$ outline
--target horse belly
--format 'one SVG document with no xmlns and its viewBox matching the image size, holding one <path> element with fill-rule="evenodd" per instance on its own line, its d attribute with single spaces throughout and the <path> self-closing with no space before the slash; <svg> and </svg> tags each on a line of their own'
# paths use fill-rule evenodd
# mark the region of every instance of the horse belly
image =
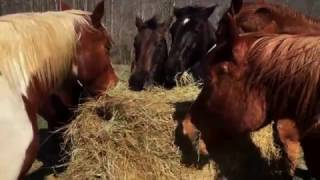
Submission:
<svg viewBox="0 0 320 180">
<path fill-rule="evenodd" d="M 0 116 L 0 179 L 13 180 L 17 179 L 19 176 L 26 157 L 26 152 L 33 138 L 33 134 L 32 125 L 27 113 L 25 107 L 24 103 L 21 97 L 11 91 L 8 84 L 4 79 L 0 77 L 0 107 L 1 111 Z"/>
</svg>

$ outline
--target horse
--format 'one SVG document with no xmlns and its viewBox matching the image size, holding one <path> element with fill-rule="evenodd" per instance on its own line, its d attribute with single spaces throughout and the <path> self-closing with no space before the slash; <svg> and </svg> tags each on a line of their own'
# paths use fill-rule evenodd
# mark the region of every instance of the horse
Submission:
<svg viewBox="0 0 320 180">
<path fill-rule="evenodd" d="M 169 52 L 169 56 L 167 61 L 165 65 L 165 81 L 169 88 L 170 87 L 175 86 L 176 82 L 175 83 L 176 76 L 195 65 L 198 60 L 215 44 L 214 28 L 208 19 L 215 10 L 216 9 L 216 5 L 209 7 L 189 6 L 182 8 L 174 8 L 174 15 L 176 20 L 173 24 L 170 29 L 172 40 L 171 48 Z"/>
<path fill-rule="evenodd" d="M 209 154 L 208 149 L 225 137 L 235 137 L 255 131 L 270 123 L 272 118 L 276 123 L 280 136 L 286 140 L 285 147 L 291 161 L 290 174 L 294 172 L 298 154 L 296 148 L 290 143 L 300 142 L 304 151 L 306 163 L 312 175 L 319 180 L 320 176 L 318 163 L 320 159 L 319 153 L 320 145 L 316 142 L 320 140 L 319 117 L 319 73 L 318 69 L 320 64 L 317 58 L 320 53 L 319 41 L 320 36 L 313 34 L 299 34 L 295 35 L 281 34 L 269 34 L 263 32 L 240 34 L 235 21 L 230 20 L 229 37 L 226 45 L 215 49 L 214 57 L 218 63 L 212 64 L 209 69 L 209 76 L 201 92 L 192 106 L 188 114 L 182 123 L 183 132 L 193 143 L 198 145 L 200 153 Z"/>
<path fill-rule="evenodd" d="M 244 3 L 240 0 L 233 0 L 230 9 L 225 14 L 219 23 L 218 30 L 216 31 L 217 43 L 216 48 L 223 47 L 228 39 L 233 36 L 229 34 L 229 19 L 227 15 L 229 13 L 233 14 L 235 23 L 237 25 L 238 31 L 242 33 L 257 32 L 262 32 L 282 34 L 318 34 L 320 26 L 319 19 L 307 16 L 285 5 L 268 3 L 260 0 L 256 2 L 250 2 Z M 275 131 L 279 137 L 282 146 L 284 147 L 291 165 L 291 175 L 292 173 L 297 161 L 298 155 L 297 150 L 300 146 L 298 139 L 294 137 L 295 141 L 289 136 L 287 136 L 287 132 L 293 134 L 297 134 L 294 125 L 290 125 L 291 129 L 283 128 L 283 124 L 291 124 L 288 119 L 285 120 L 277 121 L 275 127 L 276 127 Z M 219 63 L 219 58 L 214 58 L 215 51 L 207 54 L 202 68 L 205 73 L 204 78 L 212 78 L 207 67 L 211 68 L 211 64 Z M 238 12 L 232 10 L 235 6 Z"/>
<path fill-rule="evenodd" d="M 273 23 L 277 26 L 277 33 L 282 34 L 296 34 L 307 33 L 318 34 L 320 27 L 320 19 L 316 18 L 304 15 L 304 14 L 293 9 L 285 5 L 281 4 L 269 3 L 259 0 L 256 2 L 248 2 L 244 3 L 238 0 L 233 0 L 232 4 L 236 6 L 240 7 L 240 11 L 234 14 L 237 25 L 239 28 L 240 32 L 257 32 L 263 30 L 267 26 Z"/>
<path fill-rule="evenodd" d="M 2 57 L 0 61 L 1 83 L 0 107 L 6 110 L 5 113 L 0 114 L 1 130 L 0 142 L 2 150 L 0 156 L 0 179 L 22 179 L 30 167 L 36 157 L 39 146 L 39 134 L 37 128 L 37 120 L 36 115 L 52 93 L 58 92 L 69 84 L 74 83 L 81 84 L 82 88 L 94 96 L 100 95 L 106 90 L 116 85 L 117 78 L 111 65 L 109 55 L 109 49 L 111 45 L 111 40 L 106 30 L 101 23 L 104 12 L 104 5 L 103 1 L 97 5 L 92 13 L 78 10 L 71 10 L 59 12 L 31 13 L 22 13 L 0 16 L 0 27 L 1 31 L 0 40 L 0 53 Z"/>
<path fill-rule="evenodd" d="M 155 16 L 144 22 L 140 17 L 136 17 L 136 25 L 138 32 L 134 39 L 135 59 L 131 65 L 131 75 L 129 79 L 129 87 L 134 90 L 139 91 L 145 89 L 154 84 L 160 85 L 164 85 L 164 64 L 166 63 L 168 56 L 168 50 L 166 38 L 167 32 L 171 24 L 172 18 L 170 18 L 166 21 L 162 23 L 159 23 L 157 17 Z"/>
</svg>

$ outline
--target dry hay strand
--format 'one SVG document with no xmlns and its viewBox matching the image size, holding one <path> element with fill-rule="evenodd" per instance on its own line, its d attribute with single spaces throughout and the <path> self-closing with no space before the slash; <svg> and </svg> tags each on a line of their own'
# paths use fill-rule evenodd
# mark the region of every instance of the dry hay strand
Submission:
<svg viewBox="0 0 320 180">
<path fill-rule="evenodd" d="M 181 75 L 175 77 L 175 80 L 178 87 L 179 87 L 195 84 L 196 82 L 196 81 L 192 74 L 190 74 L 192 73 L 188 71 L 184 71 L 184 72 L 180 74 Z"/>
<path fill-rule="evenodd" d="M 127 89 L 127 83 L 120 83 L 117 87 L 106 95 L 101 97 L 96 101 L 91 101 L 83 105 L 79 109 L 79 114 L 69 127 L 65 135 L 67 141 L 70 145 L 70 154 L 71 158 L 69 166 L 67 170 L 61 177 L 63 179 L 109 179 L 113 180 L 124 179 L 140 179 L 144 180 L 157 179 L 166 179 L 170 180 L 179 179 L 219 179 L 223 177 L 239 179 L 243 177 L 247 179 L 251 177 L 252 168 L 256 168 L 256 162 L 271 162 L 280 160 L 279 150 L 273 143 L 272 130 L 271 125 L 261 131 L 254 134 L 253 142 L 255 142 L 261 151 L 262 156 L 265 160 L 252 158 L 252 151 L 248 151 L 247 145 L 239 144 L 224 147 L 215 153 L 214 161 L 200 170 L 193 167 L 188 167 L 181 163 L 181 153 L 178 147 L 174 144 L 176 124 L 175 118 L 182 118 L 185 113 L 188 109 L 190 104 L 196 97 L 199 92 L 198 87 L 192 84 L 182 87 L 178 87 L 172 90 L 164 90 L 160 88 L 156 88 L 142 92 L 133 92 Z M 273 172 L 280 167 L 275 167 L 268 164 L 261 169 L 258 168 L 257 175 L 252 176 L 261 178 L 261 171 L 269 172 Z M 105 120 L 111 118 L 110 113 L 114 113 L 110 121 Z"/>
</svg>

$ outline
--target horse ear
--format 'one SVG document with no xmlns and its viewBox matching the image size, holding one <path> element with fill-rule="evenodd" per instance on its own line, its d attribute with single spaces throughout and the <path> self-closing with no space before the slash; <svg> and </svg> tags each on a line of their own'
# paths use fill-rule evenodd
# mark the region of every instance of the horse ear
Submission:
<svg viewBox="0 0 320 180">
<path fill-rule="evenodd" d="M 272 12 L 271 11 L 269 8 L 263 7 L 258 9 L 255 11 L 255 14 L 262 15 L 266 17 L 271 17 Z"/>
<path fill-rule="evenodd" d="M 173 20 L 173 19 L 172 15 L 170 18 L 160 25 L 160 33 L 165 34 L 168 30 L 170 27 Z"/>
<path fill-rule="evenodd" d="M 207 8 L 205 8 L 203 15 L 204 18 L 207 19 L 211 16 L 215 9 L 216 9 L 217 5 L 212 5 L 214 6 L 211 6 Z"/>
<path fill-rule="evenodd" d="M 262 31 L 263 33 L 267 33 L 271 34 L 276 33 L 278 32 L 277 23 L 274 21 L 272 21 L 269 25 L 265 26 L 263 30 Z"/>
<path fill-rule="evenodd" d="M 263 7 L 258 9 L 255 11 L 255 14 L 262 18 L 264 21 L 264 22 L 268 23 L 272 23 L 273 19 L 271 10 L 269 8 Z"/>
<path fill-rule="evenodd" d="M 59 1 L 58 8 L 59 11 L 64 11 L 72 9 L 72 7 L 68 4 L 62 1 Z"/>
<path fill-rule="evenodd" d="M 239 13 L 239 12 L 241 9 L 243 4 L 243 0 L 232 0 L 231 8 L 233 12 L 231 12 L 235 14 Z"/>
<path fill-rule="evenodd" d="M 173 13 L 176 18 L 178 18 L 182 16 L 182 12 L 181 8 L 174 7 Z"/>
<path fill-rule="evenodd" d="M 144 23 L 142 19 L 141 18 L 137 16 L 136 19 L 136 23 L 135 21 L 136 25 L 136 26 L 139 31 L 144 27 Z"/>
<path fill-rule="evenodd" d="M 249 49 L 247 44 L 246 41 L 242 40 L 241 42 L 241 40 L 236 42 L 235 43 L 232 50 L 233 55 L 234 59 L 234 62 L 239 65 L 241 64 L 245 64 L 245 57 L 248 50 Z"/>
<path fill-rule="evenodd" d="M 228 20 L 229 36 L 229 40 L 234 41 L 239 37 L 240 31 L 239 33 L 239 28 L 237 26 L 236 21 L 231 14 L 228 13 L 227 16 Z"/>
<path fill-rule="evenodd" d="M 60 11 L 63 11 L 72 9 L 70 5 L 62 1 L 60 1 L 59 7 Z"/>
<path fill-rule="evenodd" d="M 101 25 L 101 21 L 104 14 L 104 1 L 101 1 L 101 2 L 97 4 L 91 16 L 91 18 L 93 26 L 98 27 L 102 26 Z"/>
</svg>

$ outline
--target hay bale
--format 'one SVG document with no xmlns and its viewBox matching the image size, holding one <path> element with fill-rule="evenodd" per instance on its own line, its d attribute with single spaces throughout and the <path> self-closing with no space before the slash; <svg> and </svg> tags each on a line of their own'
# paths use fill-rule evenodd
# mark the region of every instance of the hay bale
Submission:
<svg viewBox="0 0 320 180">
<path fill-rule="evenodd" d="M 273 143 L 272 127 L 269 126 L 252 135 L 252 141 L 235 142 L 218 149 L 211 162 L 200 170 L 194 167 L 188 167 L 181 163 L 181 153 L 174 143 L 177 118 L 182 118 L 187 111 L 190 104 L 200 91 L 197 86 L 190 84 L 184 87 L 178 87 L 170 91 L 157 88 L 142 92 L 133 92 L 128 90 L 126 82 L 121 82 L 117 87 L 106 95 L 101 97 L 96 101 L 90 101 L 79 108 L 79 114 L 69 127 L 66 133 L 66 140 L 70 145 L 71 160 L 67 170 L 60 178 L 65 179 L 151 179 L 219 179 L 223 177 L 239 179 L 264 179 L 281 177 L 284 168 L 278 165 L 281 160 L 279 149 Z M 108 121 L 110 114 L 113 113 L 113 117 Z M 256 144 L 253 149 L 251 144 Z"/>
</svg>

